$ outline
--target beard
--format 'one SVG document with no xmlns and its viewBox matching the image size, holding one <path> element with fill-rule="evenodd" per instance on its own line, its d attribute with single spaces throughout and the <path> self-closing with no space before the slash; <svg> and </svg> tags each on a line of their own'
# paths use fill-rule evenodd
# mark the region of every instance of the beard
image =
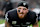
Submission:
<svg viewBox="0 0 40 27">
<path fill-rule="evenodd" d="M 24 18 L 24 14 L 19 14 L 19 18 Z"/>
<path fill-rule="evenodd" d="M 18 17 L 21 19 L 25 18 L 26 16 L 26 14 L 22 13 L 17 15 L 19 16 Z"/>
</svg>

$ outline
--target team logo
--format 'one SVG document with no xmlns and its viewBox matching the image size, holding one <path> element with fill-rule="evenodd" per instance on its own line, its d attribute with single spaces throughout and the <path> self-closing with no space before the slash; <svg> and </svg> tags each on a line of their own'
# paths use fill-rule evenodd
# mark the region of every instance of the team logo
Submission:
<svg viewBox="0 0 40 27">
<path fill-rule="evenodd" d="M 24 7 L 26 4 L 27 3 L 23 3 Z"/>
<path fill-rule="evenodd" d="M 18 22 L 16 21 L 12 21 L 12 24 L 16 24 Z"/>
</svg>

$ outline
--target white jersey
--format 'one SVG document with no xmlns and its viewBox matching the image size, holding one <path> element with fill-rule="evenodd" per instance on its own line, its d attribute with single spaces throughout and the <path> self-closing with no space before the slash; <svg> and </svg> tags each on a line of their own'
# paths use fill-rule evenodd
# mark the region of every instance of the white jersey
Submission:
<svg viewBox="0 0 40 27">
<path fill-rule="evenodd" d="M 38 8 L 34 8 L 36 9 L 31 10 L 37 14 L 39 14 L 40 13 L 40 9 Z"/>
</svg>

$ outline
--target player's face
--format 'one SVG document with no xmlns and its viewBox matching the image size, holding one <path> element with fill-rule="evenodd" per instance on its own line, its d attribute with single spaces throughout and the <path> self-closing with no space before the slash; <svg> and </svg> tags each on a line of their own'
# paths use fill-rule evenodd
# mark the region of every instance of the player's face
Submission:
<svg viewBox="0 0 40 27">
<path fill-rule="evenodd" d="M 21 19 L 25 17 L 25 16 L 28 12 L 28 9 L 26 7 L 20 6 L 17 8 L 17 12 L 20 19 L 21 17 Z"/>
</svg>

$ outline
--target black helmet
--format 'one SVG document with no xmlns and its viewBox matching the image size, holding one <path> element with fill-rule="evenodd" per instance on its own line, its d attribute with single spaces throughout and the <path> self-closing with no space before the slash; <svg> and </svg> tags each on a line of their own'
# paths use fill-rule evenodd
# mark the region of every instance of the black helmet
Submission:
<svg viewBox="0 0 40 27">
<path fill-rule="evenodd" d="M 27 8 L 28 8 L 28 6 L 27 2 L 21 2 L 19 3 L 18 4 L 18 8 L 19 6 L 23 6 Z"/>
</svg>

